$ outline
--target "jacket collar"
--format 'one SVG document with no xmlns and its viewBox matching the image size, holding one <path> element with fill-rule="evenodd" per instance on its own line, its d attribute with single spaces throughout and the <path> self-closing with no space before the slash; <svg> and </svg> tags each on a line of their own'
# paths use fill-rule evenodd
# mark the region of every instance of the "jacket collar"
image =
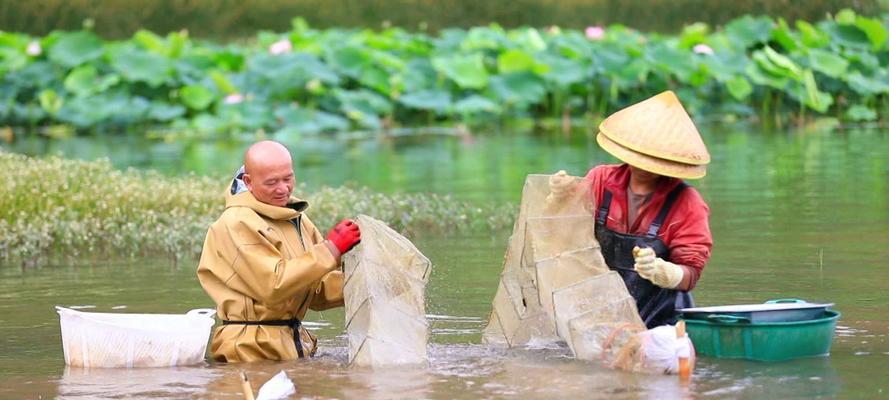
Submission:
<svg viewBox="0 0 889 400">
<path fill-rule="evenodd" d="M 304 210 L 308 208 L 308 202 L 295 197 L 291 196 L 288 205 L 284 207 L 280 207 L 264 203 L 257 200 L 250 191 L 246 191 L 233 195 L 227 191 L 226 196 L 226 209 L 233 207 L 246 207 L 265 217 L 275 220 L 290 220 L 299 216 Z"/>
</svg>

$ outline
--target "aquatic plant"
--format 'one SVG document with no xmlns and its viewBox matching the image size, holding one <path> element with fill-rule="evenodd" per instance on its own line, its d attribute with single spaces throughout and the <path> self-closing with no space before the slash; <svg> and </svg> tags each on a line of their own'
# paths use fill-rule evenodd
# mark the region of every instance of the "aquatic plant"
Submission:
<svg viewBox="0 0 889 400">
<path fill-rule="evenodd" d="M 0 170 L 7 171 L 0 193 L 0 261 L 32 264 L 44 258 L 93 260 L 113 256 L 166 256 L 174 260 L 197 257 L 209 226 L 222 211 L 227 180 L 191 175 L 171 177 L 151 171 L 115 170 L 108 160 L 84 161 L 57 157 L 33 158 L 23 155 L 0 152 Z M 456 200 L 447 195 L 427 194 L 383 194 L 355 187 L 324 188 L 308 193 L 303 185 L 295 191 L 311 203 L 309 214 L 321 230 L 329 227 L 339 219 L 363 213 L 385 221 L 394 228 L 407 234 L 425 233 L 436 234 L 504 229 L 511 224 L 514 207 L 508 204 L 474 204 Z"/>
<path fill-rule="evenodd" d="M 584 30 L 519 28 L 506 30 L 496 25 L 466 29 L 446 29 L 434 36 L 393 27 L 382 30 L 313 29 L 300 19 L 294 20 L 291 32 L 260 32 L 251 44 L 220 44 L 190 39 L 186 31 L 161 36 L 143 29 L 124 41 L 104 41 L 91 31 L 54 32 L 40 39 L 17 33 L 0 33 L 0 124 L 19 127 L 43 127 L 54 134 L 68 129 L 118 131 L 162 127 L 149 133 L 155 135 L 179 134 L 212 136 L 259 132 L 282 136 L 354 129 L 384 129 L 397 124 L 413 125 L 440 122 L 473 122 L 518 118 L 595 118 L 669 88 L 677 92 L 692 113 L 779 121 L 786 116 L 826 115 L 853 122 L 889 119 L 889 16 L 875 19 L 844 10 L 818 23 L 748 16 L 739 17 L 714 32 L 704 23 L 688 25 L 677 35 L 644 34 L 622 26 L 591 26 Z"/>
</svg>

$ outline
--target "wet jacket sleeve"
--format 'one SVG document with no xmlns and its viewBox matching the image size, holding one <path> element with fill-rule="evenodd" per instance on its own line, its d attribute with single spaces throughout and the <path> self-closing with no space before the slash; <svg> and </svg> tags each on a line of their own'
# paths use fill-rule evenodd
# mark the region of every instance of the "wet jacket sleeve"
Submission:
<svg viewBox="0 0 889 400">
<path fill-rule="evenodd" d="M 343 290 L 344 275 L 341 271 L 335 270 L 325 275 L 315 289 L 315 293 L 309 308 L 316 311 L 320 311 L 344 305 Z M 314 224 L 309 221 L 313 243 L 322 244 L 325 240 L 324 236 Z"/>
<path fill-rule="evenodd" d="M 298 257 L 286 261 L 273 242 L 279 240 L 273 237 L 258 224 L 253 224 L 247 219 L 224 225 L 225 232 L 219 232 L 226 237 L 220 239 L 228 240 L 232 250 L 227 258 L 234 275 L 227 279 L 226 284 L 241 291 L 246 295 L 268 304 L 277 304 L 285 301 L 302 291 L 310 288 L 336 267 L 335 260 L 326 245 L 322 243 L 315 244 L 309 251 Z M 239 280 L 240 285 L 230 281 L 236 278 Z"/>
<path fill-rule="evenodd" d="M 309 308 L 316 311 L 320 311 L 336 307 L 344 306 L 343 288 L 344 276 L 341 271 L 332 271 L 324 276 L 315 289 L 315 293 Z"/>
<path fill-rule="evenodd" d="M 668 226 L 664 234 L 665 241 L 670 250 L 670 261 L 674 263 L 689 267 L 691 273 L 688 291 L 694 288 L 710 256 L 713 242 L 709 226 L 709 208 L 696 190 L 686 190 L 676 204 L 676 208 L 664 223 Z"/>
</svg>

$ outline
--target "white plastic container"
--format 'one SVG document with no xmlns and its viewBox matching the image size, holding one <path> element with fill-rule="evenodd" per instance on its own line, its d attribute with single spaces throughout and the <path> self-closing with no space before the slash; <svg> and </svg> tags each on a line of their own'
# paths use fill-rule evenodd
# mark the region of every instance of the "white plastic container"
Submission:
<svg viewBox="0 0 889 400">
<path fill-rule="evenodd" d="M 213 318 L 215 309 L 194 309 L 185 314 L 138 314 L 82 312 L 62 307 L 55 307 L 59 313 L 65 361 L 67 365 L 80 367 L 117 368 L 150 367 L 163 367 L 199 364 L 203 361 L 211 329 L 215 322 Z"/>
</svg>

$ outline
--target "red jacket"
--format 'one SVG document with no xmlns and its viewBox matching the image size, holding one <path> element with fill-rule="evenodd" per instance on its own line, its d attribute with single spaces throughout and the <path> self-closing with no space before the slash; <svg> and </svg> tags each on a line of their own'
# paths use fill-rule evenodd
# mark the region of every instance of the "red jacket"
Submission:
<svg viewBox="0 0 889 400">
<path fill-rule="evenodd" d="M 710 256 L 712 245 L 712 236 L 708 225 L 709 208 L 700 195 L 692 186 L 682 191 L 666 217 L 658 236 L 666 245 L 670 251 L 670 262 L 689 267 L 691 272 L 689 290 L 693 289 Z M 643 236 L 661 208 L 668 193 L 680 183 L 681 179 L 671 178 L 662 179 L 649 201 L 641 207 L 633 226 L 628 226 L 627 209 L 627 192 L 630 176 L 629 166 L 625 164 L 619 165 L 599 165 L 590 170 L 586 178 L 590 180 L 592 193 L 595 202 L 593 210 L 598 210 L 606 188 L 613 193 L 607 223 L 608 228 L 617 232 Z"/>
</svg>

